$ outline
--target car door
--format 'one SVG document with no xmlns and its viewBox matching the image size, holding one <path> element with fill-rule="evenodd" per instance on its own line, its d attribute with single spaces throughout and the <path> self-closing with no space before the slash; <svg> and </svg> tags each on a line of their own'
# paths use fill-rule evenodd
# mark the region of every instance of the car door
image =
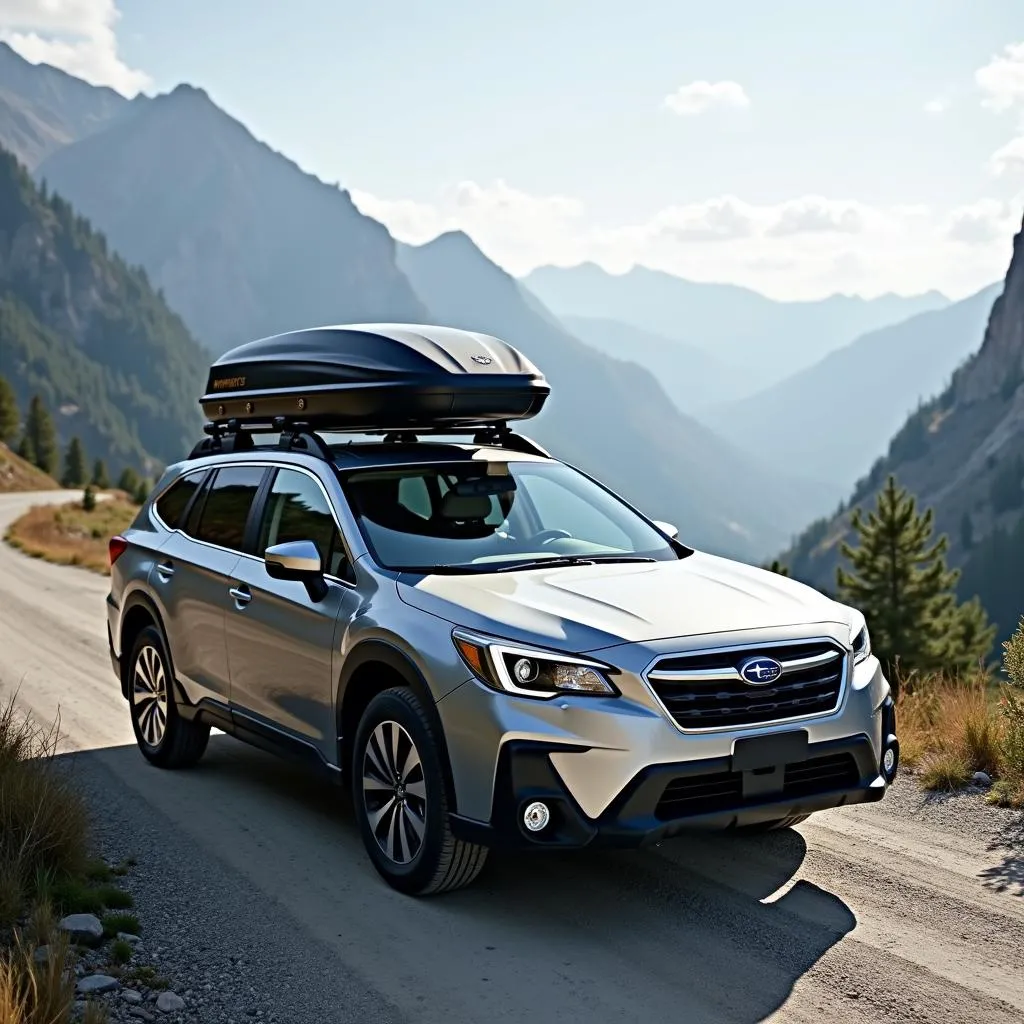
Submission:
<svg viewBox="0 0 1024 1024">
<path fill-rule="evenodd" d="M 230 699 L 230 682 L 224 629 L 226 612 L 231 605 L 232 571 L 239 558 L 250 512 L 266 468 L 259 466 L 224 466 L 202 474 L 207 478 L 183 508 L 178 500 L 157 499 L 157 515 L 174 531 L 162 548 L 152 575 L 153 590 L 163 607 L 163 617 L 175 671 L 190 700 L 211 699 L 226 706 Z"/>
<path fill-rule="evenodd" d="M 295 467 L 278 468 L 263 499 L 258 531 L 254 535 L 254 556 L 242 557 L 233 570 L 234 586 L 243 598 L 234 602 L 227 618 L 226 630 L 233 711 L 314 748 L 331 764 L 336 758 L 337 723 L 332 697 L 337 627 L 355 607 L 355 595 L 350 581 L 350 564 L 339 527 L 324 487 L 312 473 Z M 327 582 L 327 594 L 320 600 L 312 600 L 302 582 L 274 579 L 267 573 L 262 554 L 271 545 L 300 540 L 313 541 L 320 552 Z"/>
</svg>

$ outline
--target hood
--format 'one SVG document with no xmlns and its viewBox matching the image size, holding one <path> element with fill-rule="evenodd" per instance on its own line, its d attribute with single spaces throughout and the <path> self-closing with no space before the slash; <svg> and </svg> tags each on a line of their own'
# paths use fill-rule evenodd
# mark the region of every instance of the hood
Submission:
<svg viewBox="0 0 1024 1024">
<path fill-rule="evenodd" d="M 588 651 L 616 644 L 824 622 L 851 624 L 849 610 L 816 591 L 787 577 L 698 551 L 679 561 L 542 568 L 496 574 L 402 576 L 398 592 L 405 603 L 460 625 L 565 650 Z"/>
</svg>

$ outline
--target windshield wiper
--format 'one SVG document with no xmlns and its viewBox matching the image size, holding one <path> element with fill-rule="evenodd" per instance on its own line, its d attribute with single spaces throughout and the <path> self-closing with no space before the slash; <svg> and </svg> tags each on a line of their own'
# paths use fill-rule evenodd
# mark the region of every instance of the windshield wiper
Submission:
<svg viewBox="0 0 1024 1024">
<path fill-rule="evenodd" d="M 536 568 L 585 565 L 600 563 L 616 563 L 655 562 L 654 558 L 643 556 L 622 556 L 612 555 L 570 556 L 566 555 L 542 559 L 532 559 L 504 566 L 492 571 L 497 572 L 505 572 Z"/>
</svg>

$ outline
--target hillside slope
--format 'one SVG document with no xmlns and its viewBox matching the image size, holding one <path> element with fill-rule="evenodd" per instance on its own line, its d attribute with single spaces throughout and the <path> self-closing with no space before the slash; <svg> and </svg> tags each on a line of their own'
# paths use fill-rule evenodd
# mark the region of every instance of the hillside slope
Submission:
<svg viewBox="0 0 1024 1024">
<path fill-rule="evenodd" d="M 18 456 L 4 443 L 0 441 L 0 493 L 40 491 L 56 489 L 60 486 L 53 478 Z"/>
<path fill-rule="evenodd" d="M 836 485 L 835 500 L 848 493 L 854 481 L 867 472 L 875 458 L 917 405 L 941 391 L 958 365 L 979 348 L 991 308 L 1002 285 L 993 285 L 943 309 L 921 313 L 902 322 L 866 334 L 794 376 L 752 396 L 705 411 L 701 418 L 722 436 L 776 470 L 799 468 L 804 474 Z"/>
<path fill-rule="evenodd" d="M 0 143 L 10 150 L 31 170 L 56 150 L 99 129 L 129 108 L 131 103 L 113 89 L 93 86 L 54 67 L 31 64 L 14 51 L 7 43 L 0 42 Z M 146 102 L 143 96 L 137 103 Z"/>
<path fill-rule="evenodd" d="M 857 487 L 847 507 L 870 503 L 889 472 L 918 496 L 921 506 L 935 508 L 937 530 L 950 535 L 950 561 L 964 570 L 960 588 L 962 596 L 978 594 L 1001 630 L 1008 633 L 1024 609 L 1024 276 L 1024 232 L 1015 235 L 1013 255 L 1003 289 L 993 306 L 980 350 L 956 371 L 948 388 L 912 414 L 892 440 L 887 453 Z M 812 525 L 785 556 L 797 577 L 825 587 L 833 584 L 839 542 L 848 533 L 848 512 Z"/>
<path fill-rule="evenodd" d="M 186 446 L 191 446 L 202 424 L 196 399 L 210 359 L 150 285 L 143 271 L 128 267 L 64 200 L 41 192 L 11 153 L 0 149 L 0 374 L 11 382 L 23 410 L 32 394 L 38 392 L 55 415 L 62 442 L 77 433 L 91 455 L 107 458 L 113 470 L 124 464 L 143 465 L 149 455 L 163 462 L 179 457 Z"/>
<path fill-rule="evenodd" d="M 244 126 L 216 106 L 202 90 L 182 85 L 169 94 L 155 97 L 106 128 L 51 155 L 36 172 L 104 230 L 114 248 L 132 262 L 142 265 L 200 339 L 218 354 L 243 341 L 313 324 L 361 321 L 418 321 L 427 313 L 395 263 L 394 241 L 383 226 L 359 213 L 346 191 L 321 181 L 254 138 Z"/>
<path fill-rule="evenodd" d="M 676 523 L 687 542 L 748 558 L 759 558 L 770 550 L 770 539 L 784 534 L 800 521 L 812 486 L 770 476 L 703 426 L 679 412 L 649 372 L 636 364 L 610 358 L 581 343 L 525 299 L 521 285 L 485 257 L 465 233 L 450 232 L 421 247 L 399 246 L 399 263 L 436 319 L 446 324 L 495 333 L 517 346 L 539 365 L 552 383 L 552 397 L 541 416 L 523 427 L 559 456 L 594 474 L 641 506 L 647 514 Z"/>
<path fill-rule="evenodd" d="M 567 315 L 560 318 L 570 332 L 587 344 L 611 356 L 636 362 L 654 374 L 675 404 L 684 412 L 696 414 L 747 393 L 759 383 L 756 376 L 746 369 L 725 362 L 701 349 L 620 321 Z"/>
<path fill-rule="evenodd" d="M 937 291 L 910 297 L 888 295 L 870 300 L 837 294 L 816 302 L 779 302 L 737 285 L 692 282 L 664 272 L 638 266 L 624 274 L 614 275 L 591 263 L 568 268 L 540 267 L 522 280 L 557 316 L 585 316 L 621 321 L 704 350 L 724 362 L 744 367 L 753 378 L 752 388 L 766 387 L 810 365 L 860 335 L 925 310 L 940 308 L 949 301 Z"/>
</svg>

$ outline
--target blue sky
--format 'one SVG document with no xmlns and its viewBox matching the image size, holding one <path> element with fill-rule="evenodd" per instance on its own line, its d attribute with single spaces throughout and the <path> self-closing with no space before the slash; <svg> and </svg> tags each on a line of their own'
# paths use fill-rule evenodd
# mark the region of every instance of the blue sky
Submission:
<svg viewBox="0 0 1024 1024">
<path fill-rule="evenodd" d="M 518 273 L 540 263 L 594 259 L 617 271 L 637 260 L 695 278 L 738 281 L 784 297 L 938 287 L 960 296 L 1003 274 L 1024 199 L 1024 45 L 1024 14 L 1018 0 L 863 0 L 855 5 L 819 0 L 736 0 L 716 3 L 521 0 L 515 6 L 451 0 L 362 4 L 301 0 L 266 7 L 234 0 L 87 0 L 11 0 L 0 14 L 0 32 L 31 59 L 45 59 L 124 90 L 166 91 L 182 80 L 197 84 L 261 138 L 319 176 L 351 188 L 360 206 L 412 242 L 452 227 L 465 227 L 494 259 Z"/>
</svg>

